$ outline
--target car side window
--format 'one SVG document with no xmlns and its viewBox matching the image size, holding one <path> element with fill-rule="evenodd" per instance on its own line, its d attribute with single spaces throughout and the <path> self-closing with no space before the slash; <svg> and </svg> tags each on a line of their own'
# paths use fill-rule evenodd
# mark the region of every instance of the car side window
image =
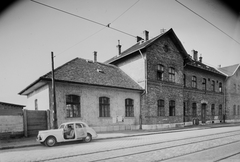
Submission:
<svg viewBox="0 0 240 162">
<path fill-rule="evenodd" d="M 86 127 L 86 125 L 82 123 L 82 126 L 85 127 Z"/>
<path fill-rule="evenodd" d="M 80 123 L 76 123 L 76 128 L 82 128 L 82 125 Z"/>
</svg>

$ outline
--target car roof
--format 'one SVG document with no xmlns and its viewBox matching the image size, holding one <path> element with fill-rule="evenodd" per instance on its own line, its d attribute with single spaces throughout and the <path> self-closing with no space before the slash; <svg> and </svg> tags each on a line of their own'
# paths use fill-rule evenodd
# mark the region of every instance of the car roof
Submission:
<svg viewBox="0 0 240 162">
<path fill-rule="evenodd" d="M 86 125 L 87 125 L 87 123 L 80 121 L 72 121 L 70 122 L 66 122 L 61 124 L 61 125 L 64 124 L 66 125 L 67 124 L 82 123 Z"/>
</svg>

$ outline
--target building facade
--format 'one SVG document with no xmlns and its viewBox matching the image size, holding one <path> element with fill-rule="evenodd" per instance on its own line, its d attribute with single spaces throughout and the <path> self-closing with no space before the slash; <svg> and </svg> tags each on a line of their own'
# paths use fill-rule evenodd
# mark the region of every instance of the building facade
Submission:
<svg viewBox="0 0 240 162">
<path fill-rule="evenodd" d="M 225 74 L 227 77 L 226 82 L 226 95 L 225 99 L 226 103 L 226 122 L 240 122 L 240 66 L 239 64 L 235 64 L 235 65 L 224 67 L 219 68 L 218 70 Z"/>
<path fill-rule="evenodd" d="M 86 122 L 98 132 L 105 131 L 111 131 L 135 129 L 139 129 L 140 101 L 140 95 L 142 92 L 142 88 L 116 66 L 90 61 L 78 58 L 77 58 L 60 67 L 55 70 L 55 86 L 57 117 L 57 124 L 59 125 L 64 122 L 80 120 Z M 40 78 L 22 91 L 19 93 L 27 96 L 28 100 L 27 109 L 34 110 L 50 110 L 51 126 L 49 127 L 53 128 L 54 113 L 52 105 L 53 101 L 52 94 L 53 96 L 51 77 L 51 72 Z"/>
<path fill-rule="evenodd" d="M 216 69 L 203 63 L 201 55 L 199 58 L 197 51 L 193 50 L 191 56 L 187 53 L 174 31 L 171 29 L 149 40 L 149 32 L 145 31 L 145 39 L 138 37 L 136 44 L 121 53 L 121 45 L 117 45 L 119 54 L 103 63 L 96 62 L 96 53 L 93 61 L 77 58 L 63 65 L 55 70 L 56 86 L 57 120 L 59 124 L 66 121 L 79 120 L 85 121 L 97 131 L 107 131 L 131 129 L 157 129 L 175 127 L 182 127 L 185 125 L 200 124 L 204 124 L 239 121 L 240 115 L 240 71 L 239 66 L 230 69 L 234 69 L 231 75 L 223 71 L 230 68 Z M 27 108 L 37 110 L 48 109 L 53 111 L 52 104 L 51 72 L 40 78 L 19 93 L 28 97 L 28 103 Z"/>
<path fill-rule="evenodd" d="M 225 106 L 224 99 L 224 83 L 226 76 L 217 70 L 202 63 L 202 57 L 198 58 L 196 50 L 193 56 L 190 56 L 185 50 L 180 41 L 172 29 L 152 39 L 148 40 L 149 36 L 147 31 L 145 31 L 145 39 L 141 40 L 131 47 L 117 56 L 107 61 L 107 63 L 113 64 L 119 67 L 136 81 L 141 87 L 145 89 L 145 92 L 141 99 L 141 117 L 143 129 L 149 129 L 173 127 L 194 124 L 195 121 L 202 123 L 216 123 L 223 122 L 223 115 Z"/>
</svg>

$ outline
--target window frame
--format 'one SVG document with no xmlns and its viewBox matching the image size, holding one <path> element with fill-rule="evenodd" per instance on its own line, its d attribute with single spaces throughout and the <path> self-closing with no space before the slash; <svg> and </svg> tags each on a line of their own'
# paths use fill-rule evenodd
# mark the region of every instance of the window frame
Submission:
<svg viewBox="0 0 240 162">
<path fill-rule="evenodd" d="M 162 81 L 163 81 L 164 67 L 165 69 L 164 65 L 160 64 L 158 64 L 157 67 L 157 80 Z"/>
<path fill-rule="evenodd" d="M 157 116 L 165 116 L 165 107 L 164 104 L 165 106 L 165 101 L 163 99 L 159 99 L 157 102 L 158 106 Z"/>
<path fill-rule="evenodd" d="M 197 77 L 196 76 L 192 76 L 192 88 L 197 88 Z"/>
<path fill-rule="evenodd" d="M 110 98 L 103 96 L 101 97 L 99 97 L 99 117 L 110 117 Z"/>
<path fill-rule="evenodd" d="M 80 96 L 76 95 L 69 94 L 71 95 L 66 95 L 66 117 L 68 118 L 81 117 L 81 100 Z"/>
<path fill-rule="evenodd" d="M 175 76 L 176 72 L 175 68 L 171 67 L 169 67 L 168 71 L 169 77 L 169 81 L 175 83 Z"/>
<path fill-rule="evenodd" d="M 204 78 L 202 80 L 202 90 L 206 91 L 207 89 L 207 80 L 208 79 Z"/>
<path fill-rule="evenodd" d="M 215 104 L 212 104 L 211 107 L 211 116 L 215 116 Z"/>
<path fill-rule="evenodd" d="M 192 102 L 192 117 L 197 117 L 197 105 L 195 101 L 193 104 Z"/>
<path fill-rule="evenodd" d="M 130 98 L 126 98 L 128 99 L 125 99 L 125 117 L 134 117 L 134 100 Z"/>
<path fill-rule="evenodd" d="M 176 104 L 175 101 L 176 100 L 170 100 L 169 103 L 169 116 L 176 116 L 175 107 L 176 105 L 174 104 Z"/>
</svg>

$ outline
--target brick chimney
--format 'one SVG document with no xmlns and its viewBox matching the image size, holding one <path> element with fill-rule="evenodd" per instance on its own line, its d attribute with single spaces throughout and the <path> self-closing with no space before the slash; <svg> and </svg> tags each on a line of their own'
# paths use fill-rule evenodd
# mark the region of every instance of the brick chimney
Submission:
<svg viewBox="0 0 240 162">
<path fill-rule="evenodd" d="M 144 29 L 145 41 L 148 41 L 149 39 L 149 31 L 145 30 Z"/>
<path fill-rule="evenodd" d="M 192 52 L 193 60 L 198 61 L 198 51 L 192 50 Z"/>
<path fill-rule="evenodd" d="M 199 61 L 200 62 L 202 63 L 202 58 L 203 60 L 202 55 L 203 54 L 200 54 Z"/>
<path fill-rule="evenodd" d="M 94 53 L 94 62 L 97 62 L 97 51 L 92 52 Z"/>
<path fill-rule="evenodd" d="M 120 40 L 118 40 L 118 46 L 117 44 L 118 51 L 118 55 L 117 55 L 118 57 L 121 53 L 121 49 Z"/>
</svg>

